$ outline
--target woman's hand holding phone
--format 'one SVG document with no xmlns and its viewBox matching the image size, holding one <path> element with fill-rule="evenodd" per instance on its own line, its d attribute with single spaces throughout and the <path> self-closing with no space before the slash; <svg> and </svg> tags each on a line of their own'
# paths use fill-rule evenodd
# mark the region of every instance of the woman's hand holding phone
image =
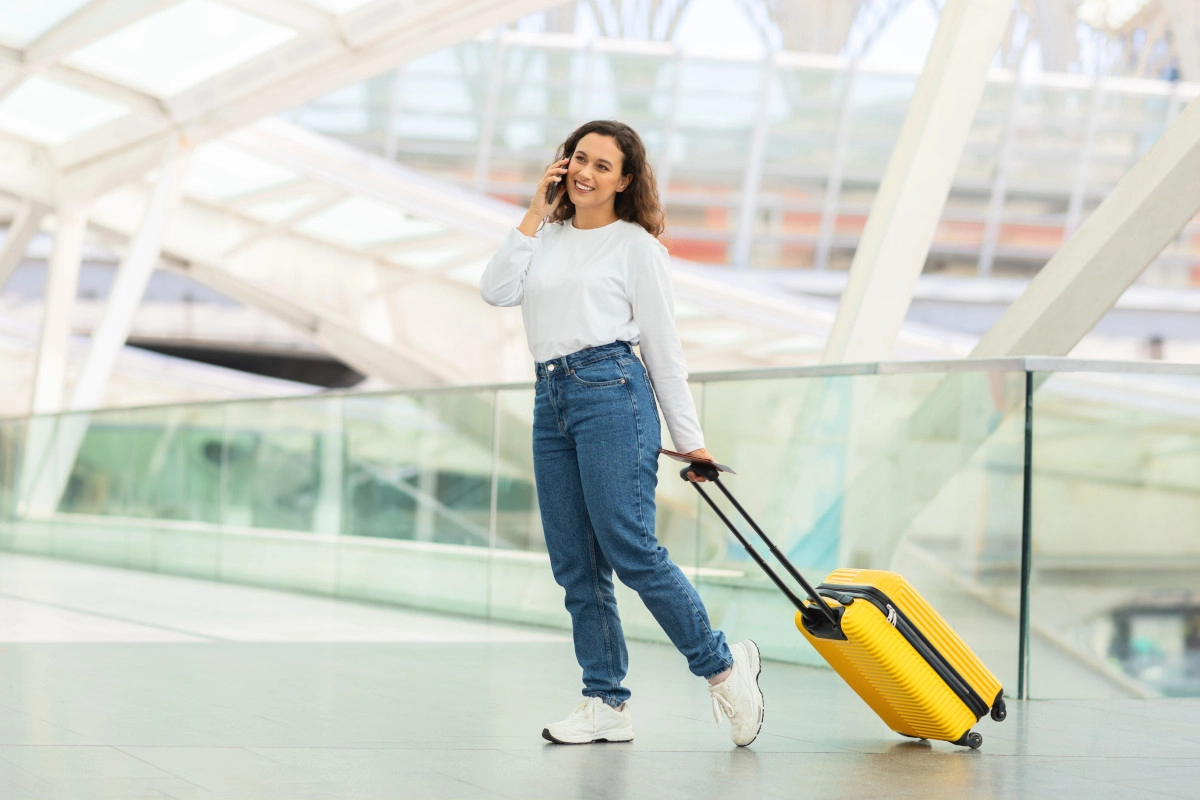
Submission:
<svg viewBox="0 0 1200 800">
<path fill-rule="evenodd" d="M 562 200 L 562 192 L 558 191 L 566 175 L 569 158 L 564 158 L 552 163 L 538 184 L 528 211 L 518 229 L 524 234 L 531 237 L 535 235 L 543 220 L 550 215 Z"/>
</svg>

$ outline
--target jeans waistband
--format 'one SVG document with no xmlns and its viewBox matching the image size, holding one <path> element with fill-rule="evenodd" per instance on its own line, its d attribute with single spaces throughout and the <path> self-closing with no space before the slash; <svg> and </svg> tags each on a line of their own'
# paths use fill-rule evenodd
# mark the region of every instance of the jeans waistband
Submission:
<svg viewBox="0 0 1200 800">
<path fill-rule="evenodd" d="M 632 344 L 621 341 L 588 348 L 545 362 L 535 362 L 535 369 L 538 379 L 561 372 L 565 374 L 572 369 L 578 368 L 595 361 L 623 354 L 633 354 Z"/>
</svg>

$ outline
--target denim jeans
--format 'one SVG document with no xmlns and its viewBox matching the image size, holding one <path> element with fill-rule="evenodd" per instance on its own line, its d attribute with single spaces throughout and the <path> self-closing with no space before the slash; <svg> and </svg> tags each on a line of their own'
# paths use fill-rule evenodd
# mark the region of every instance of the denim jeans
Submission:
<svg viewBox="0 0 1200 800">
<path fill-rule="evenodd" d="M 544 532 L 554 577 L 565 592 L 565 605 L 571 617 L 576 657 L 583 671 L 584 695 L 598 697 L 617 707 L 631 695 L 622 683 L 628 669 L 628 654 L 614 595 L 613 574 L 637 593 L 696 675 L 709 678 L 731 667 L 732 658 L 723 633 L 712 629 L 701 598 L 655 537 L 655 494 L 661 433 L 657 408 L 646 371 L 628 344 L 621 342 L 586 349 L 547 363 L 538 363 L 533 433 L 535 479 Z"/>
</svg>

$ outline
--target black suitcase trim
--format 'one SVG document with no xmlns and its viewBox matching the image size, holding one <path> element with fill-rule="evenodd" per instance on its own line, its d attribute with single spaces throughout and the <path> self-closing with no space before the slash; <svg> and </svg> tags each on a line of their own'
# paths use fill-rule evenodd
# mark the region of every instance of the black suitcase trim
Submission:
<svg viewBox="0 0 1200 800">
<path fill-rule="evenodd" d="M 979 720 L 988 713 L 990 706 L 952 666 L 886 594 L 873 587 L 861 585 L 820 584 L 816 590 L 840 602 L 839 594 L 868 601 L 887 617 L 889 608 L 895 612 L 897 621 L 894 626 Z"/>
</svg>

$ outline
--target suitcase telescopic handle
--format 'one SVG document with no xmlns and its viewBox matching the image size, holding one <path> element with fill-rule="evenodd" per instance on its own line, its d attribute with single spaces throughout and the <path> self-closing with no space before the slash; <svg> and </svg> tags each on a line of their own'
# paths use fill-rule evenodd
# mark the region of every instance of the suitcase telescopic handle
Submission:
<svg viewBox="0 0 1200 800">
<path fill-rule="evenodd" d="M 839 628 L 838 618 L 825 600 L 815 590 L 758 525 L 720 480 L 718 469 L 702 462 L 697 462 L 681 469 L 680 475 L 683 480 L 690 482 L 700 495 L 726 525 L 750 556 L 795 606 L 803 613 L 810 610 L 770 566 L 743 535 L 703 488 L 701 483 L 689 481 L 688 473 L 692 472 L 715 484 L 766 545 L 771 553 L 802 587 L 831 625 L 835 631 Z"/>
</svg>

